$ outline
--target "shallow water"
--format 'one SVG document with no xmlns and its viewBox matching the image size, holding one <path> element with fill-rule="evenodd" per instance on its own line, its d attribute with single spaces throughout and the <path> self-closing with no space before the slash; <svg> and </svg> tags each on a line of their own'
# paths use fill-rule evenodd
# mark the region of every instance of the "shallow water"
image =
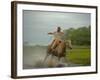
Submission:
<svg viewBox="0 0 100 80">
<path fill-rule="evenodd" d="M 46 68 L 61 67 L 69 67 L 82 66 L 78 64 L 74 64 L 69 62 L 65 62 L 65 61 L 63 58 L 59 61 L 61 62 L 58 62 L 58 58 L 54 56 L 52 59 L 52 56 L 48 56 L 48 57 L 44 62 L 44 59 L 46 55 L 46 51 L 47 47 L 41 46 L 24 46 L 23 51 L 23 69 L 29 69 L 42 68 Z"/>
</svg>

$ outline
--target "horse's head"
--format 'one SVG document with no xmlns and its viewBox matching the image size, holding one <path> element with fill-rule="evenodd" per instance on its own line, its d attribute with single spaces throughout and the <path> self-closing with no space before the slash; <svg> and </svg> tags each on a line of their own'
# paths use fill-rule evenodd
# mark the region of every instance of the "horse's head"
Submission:
<svg viewBox="0 0 100 80">
<path fill-rule="evenodd" d="M 65 41 L 66 43 L 66 47 L 70 49 L 72 49 L 72 47 L 71 40 L 67 40 Z"/>
</svg>

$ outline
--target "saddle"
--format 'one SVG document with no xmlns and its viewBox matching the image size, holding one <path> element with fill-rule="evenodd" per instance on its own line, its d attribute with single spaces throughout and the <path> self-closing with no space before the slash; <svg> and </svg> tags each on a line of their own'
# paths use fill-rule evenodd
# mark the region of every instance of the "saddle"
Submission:
<svg viewBox="0 0 100 80">
<path fill-rule="evenodd" d="M 57 40 L 53 40 L 51 44 L 49 45 L 47 49 L 47 53 L 50 54 L 61 57 L 65 56 L 66 46 L 64 42 L 65 41 Z"/>
<path fill-rule="evenodd" d="M 54 49 L 63 41 L 57 39 L 53 40 L 53 41 L 51 45 L 51 49 Z"/>
</svg>

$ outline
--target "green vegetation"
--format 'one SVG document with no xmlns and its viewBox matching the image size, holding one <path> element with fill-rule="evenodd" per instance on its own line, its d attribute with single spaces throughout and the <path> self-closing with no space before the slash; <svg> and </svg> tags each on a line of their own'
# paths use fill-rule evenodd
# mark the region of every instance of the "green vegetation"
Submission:
<svg viewBox="0 0 100 80">
<path fill-rule="evenodd" d="M 91 41 L 90 43 L 91 33 L 90 26 L 88 26 L 86 27 L 74 28 L 70 28 L 66 30 L 64 30 L 65 35 L 64 36 L 65 39 L 71 39 L 73 45 L 90 45 Z"/>
<path fill-rule="evenodd" d="M 68 58 L 69 61 L 73 63 L 78 64 L 85 66 L 86 65 L 90 65 L 91 64 L 90 61 L 91 61 L 90 58 L 91 60 L 90 48 L 85 47 L 87 48 L 82 48 L 78 47 L 80 48 L 75 48 L 71 50 L 70 51 L 68 55 L 65 57 Z"/>
<path fill-rule="evenodd" d="M 72 51 L 71 49 L 68 55 L 66 57 L 67 61 L 68 59 L 70 63 L 71 62 L 75 64 L 85 65 L 83 66 L 87 65 L 91 65 L 91 54 L 90 50 L 91 40 L 91 26 L 82 26 L 84 27 L 74 28 L 70 28 L 66 30 L 64 30 L 65 36 L 64 34 L 64 39 L 67 40 L 67 39 L 71 40 L 73 47 Z"/>
</svg>

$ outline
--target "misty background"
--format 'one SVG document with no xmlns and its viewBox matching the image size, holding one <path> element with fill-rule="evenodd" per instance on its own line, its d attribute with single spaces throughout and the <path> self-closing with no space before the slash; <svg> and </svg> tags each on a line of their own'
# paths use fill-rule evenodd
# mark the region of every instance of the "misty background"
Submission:
<svg viewBox="0 0 100 80">
<path fill-rule="evenodd" d="M 52 32 L 56 31 L 56 30 L 59 25 L 62 29 L 63 30 L 65 30 L 71 28 L 77 28 L 81 26 L 89 26 L 91 23 L 90 19 L 91 17 L 90 13 L 79 13 L 63 12 L 57 12 L 41 11 L 25 10 L 23 10 L 23 41 L 24 45 L 47 45 L 51 43 L 52 39 L 53 36 L 49 35 L 48 36 L 48 32 Z"/>
</svg>

